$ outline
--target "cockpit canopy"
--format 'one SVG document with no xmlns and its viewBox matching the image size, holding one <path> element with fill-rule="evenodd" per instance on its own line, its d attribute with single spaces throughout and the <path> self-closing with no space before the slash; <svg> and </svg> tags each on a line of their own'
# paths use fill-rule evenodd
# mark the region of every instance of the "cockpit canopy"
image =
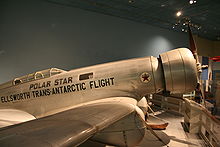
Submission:
<svg viewBox="0 0 220 147">
<path fill-rule="evenodd" d="M 21 77 L 18 77 L 13 80 L 0 85 L 0 89 L 12 86 L 13 85 L 17 85 L 22 83 L 26 83 L 27 82 L 36 80 L 50 77 L 54 75 L 56 75 L 67 71 L 61 69 L 55 68 L 49 68 L 51 69 L 47 69 L 45 70 L 39 71 L 29 74 L 26 75 Z"/>
</svg>

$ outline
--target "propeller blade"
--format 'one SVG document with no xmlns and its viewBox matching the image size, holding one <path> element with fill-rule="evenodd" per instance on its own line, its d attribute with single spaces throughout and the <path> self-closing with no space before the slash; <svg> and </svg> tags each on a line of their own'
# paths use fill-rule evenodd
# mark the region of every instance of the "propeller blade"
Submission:
<svg viewBox="0 0 220 147">
<path fill-rule="evenodd" d="M 205 101 L 204 88 L 203 84 L 202 83 L 201 77 L 202 67 L 200 62 L 199 61 L 198 53 L 197 52 L 197 48 L 194 40 L 193 37 L 189 24 L 188 24 L 189 40 L 190 49 L 193 54 L 196 61 L 198 73 L 197 76 L 197 82 L 199 83 L 200 87 L 199 92 L 200 90 L 202 100 L 205 107 L 206 107 Z M 204 67 L 205 69 L 205 66 Z"/>
<path fill-rule="evenodd" d="M 189 39 L 189 43 L 191 52 L 194 54 L 196 53 L 197 55 L 197 48 L 194 40 L 193 37 L 189 24 L 188 25 Z"/>
<path fill-rule="evenodd" d="M 202 81 L 201 79 L 199 83 L 201 86 L 200 91 L 203 103 L 203 104 L 205 107 L 206 109 L 205 96 L 204 91 L 204 87 L 202 83 Z"/>
<path fill-rule="evenodd" d="M 200 64 L 198 55 L 197 50 L 197 48 L 194 40 L 193 37 L 189 24 L 188 25 L 189 39 L 189 41 L 190 49 L 193 54 L 196 61 L 198 72 L 199 73 L 200 73 L 202 72 L 201 68 L 201 64 Z M 197 77 L 198 81 L 199 83 L 199 78 L 198 79 Z M 198 77 L 200 76 L 199 75 L 198 73 Z"/>
</svg>

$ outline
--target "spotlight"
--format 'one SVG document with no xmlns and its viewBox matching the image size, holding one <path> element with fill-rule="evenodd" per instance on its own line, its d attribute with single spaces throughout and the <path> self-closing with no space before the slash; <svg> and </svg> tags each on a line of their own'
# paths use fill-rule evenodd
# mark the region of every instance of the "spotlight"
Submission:
<svg viewBox="0 0 220 147">
<path fill-rule="evenodd" d="M 179 10 L 176 14 L 177 17 L 181 16 L 182 14 L 181 10 L 180 12 Z"/>
<path fill-rule="evenodd" d="M 197 2 L 196 0 L 189 0 L 189 4 L 193 4 Z"/>
<path fill-rule="evenodd" d="M 129 0 L 128 3 L 134 3 L 136 1 L 134 0 Z"/>
</svg>

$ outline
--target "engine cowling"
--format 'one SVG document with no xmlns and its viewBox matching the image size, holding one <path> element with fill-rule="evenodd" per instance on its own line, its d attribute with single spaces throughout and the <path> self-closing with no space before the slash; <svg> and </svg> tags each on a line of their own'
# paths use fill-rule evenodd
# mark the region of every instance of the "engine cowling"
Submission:
<svg viewBox="0 0 220 147">
<path fill-rule="evenodd" d="M 190 50 L 186 48 L 181 48 L 173 50 L 166 52 L 160 55 L 160 58 L 162 62 L 162 66 L 164 75 L 165 83 L 165 87 L 166 91 L 170 91 L 172 93 L 186 93 L 194 90 L 196 86 L 197 82 L 197 71 L 196 62 Z"/>
</svg>

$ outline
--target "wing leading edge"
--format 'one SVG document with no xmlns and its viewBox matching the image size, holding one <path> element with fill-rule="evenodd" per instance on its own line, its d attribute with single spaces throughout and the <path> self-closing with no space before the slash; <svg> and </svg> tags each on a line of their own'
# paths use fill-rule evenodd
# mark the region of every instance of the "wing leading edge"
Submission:
<svg viewBox="0 0 220 147">
<path fill-rule="evenodd" d="M 87 104 L 59 113 L 46 117 L 15 125 L 7 127 L 0 129 L 0 145 L 3 146 L 71 146 L 76 146 L 82 143 L 92 136 L 96 133 L 135 111 L 136 100 L 129 98 L 118 98 L 109 98 L 95 101 L 91 103 Z"/>
</svg>

